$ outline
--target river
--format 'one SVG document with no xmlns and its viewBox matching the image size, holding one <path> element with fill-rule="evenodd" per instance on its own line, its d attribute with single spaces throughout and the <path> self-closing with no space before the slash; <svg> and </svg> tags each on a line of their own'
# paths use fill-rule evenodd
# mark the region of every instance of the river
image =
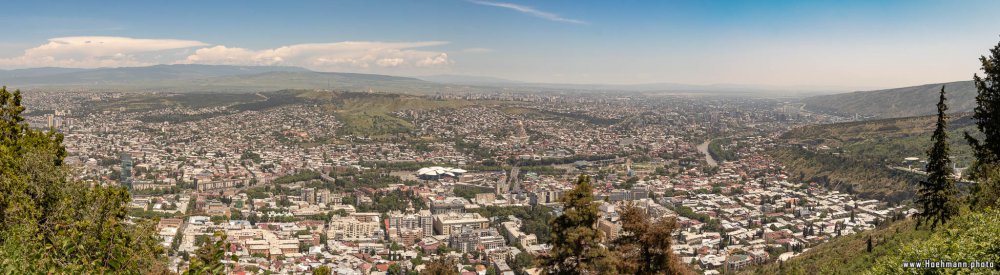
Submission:
<svg viewBox="0 0 1000 275">
<path fill-rule="evenodd" d="M 697 145 L 697 149 L 704 155 L 705 159 L 709 166 L 713 166 L 711 167 L 717 166 L 717 163 L 708 151 L 708 147 L 711 140 L 707 140 L 701 144 Z"/>
</svg>

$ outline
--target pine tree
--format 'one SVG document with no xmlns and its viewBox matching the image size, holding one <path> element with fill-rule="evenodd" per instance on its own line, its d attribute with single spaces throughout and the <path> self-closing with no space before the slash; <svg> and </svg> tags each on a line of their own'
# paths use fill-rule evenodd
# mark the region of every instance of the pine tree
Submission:
<svg viewBox="0 0 1000 275">
<path fill-rule="evenodd" d="M 949 156 L 949 149 L 946 130 L 947 124 L 945 88 L 941 87 L 940 98 L 937 107 L 938 111 L 936 128 L 932 136 L 933 146 L 928 152 L 927 179 L 921 182 L 916 202 L 923 208 L 916 226 L 929 221 L 932 229 L 938 225 L 946 222 L 949 218 L 957 213 L 957 208 L 953 201 L 957 193 L 952 175 L 953 173 Z"/>
<path fill-rule="evenodd" d="M 600 235 L 595 227 L 600 218 L 598 209 L 594 201 L 589 175 L 580 175 L 575 188 L 567 192 L 561 199 L 564 209 L 563 214 L 553 219 L 550 223 L 551 228 L 550 239 L 552 247 L 550 253 L 545 259 L 545 268 L 547 272 L 557 274 L 602 274 L 615 273 L 615 258 L 600 242 Z"/>
<path fill-rule="evenodd" d="M 978 182 L 973 186 L 971 202 L 974 206 L 982 207 L 996 204 L 1000 193 L 1000 42 L 990 52 L 990 56 L 980 56 L 981 67 L 984 77 L 975 74 L 973 80 L 978 92 L 976 99 L 977 106 L 974 110 L 974 117 L 978 130 L 985 135 L 983 140 L 976 139 L 966 132 L 965 137 L 974 150 L 977 159 L 970 176 Z"/>
</svg>

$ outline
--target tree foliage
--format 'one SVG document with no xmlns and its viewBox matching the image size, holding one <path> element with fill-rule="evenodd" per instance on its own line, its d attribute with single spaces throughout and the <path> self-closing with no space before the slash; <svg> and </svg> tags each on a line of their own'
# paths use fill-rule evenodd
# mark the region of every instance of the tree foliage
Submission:
<svg viewBox="0 0 1000 275">
<path fill-rule="evenodd" d="M 1000 42 L 990 52 L 990 56 L 981 56 L 980 60 L 984 76 L 980 78 L 979 74 L 975 74 L 973 79 L 978 93 L 976 98 L 977 106 L 974 110 L 973 117 L 979 131 L 986 135 L 982 140 L 975 138 L 968 133 L 964 133 L 966 138 L 975 152 L 977 162 L 973 170 L 972 177 L 979 182 L 973 189 L 972 203 L 977 206 L 983 206 L 996 205 L 1000 194 L 1000 179 L 996 178 L 997 171 L 1000 166 Z"/>
<path fill-rule="evenodd" d="M 958 193 L 952 176 L 953 172 L 949 155 L 949 148 L 947 138 L 947 124 L 945 88 L 941 87 L 940 98 L 937 106 L 938 112 L 936 128 L 932 136 L 933 144 L 932 148 L 928 150 L 927 179 L 920 182 L 916 203 L 922 207 L 918 226 L 924 222 L 929 222 L 931 228 L 935 228 L 939 223 L 944 224 L 951 217 L 958 214 L 958 207 L 954 200 Z M 852 222 L 853 220 L 853 208 L 852 210 Z"/>
<path fill-rule="evenodd" d="M 320 266 L 314 269 L 312 272 L 313 275 L 331 275 L 332 273 L 332 271 L 330 267 L 323 265 L 325 266 Z"/>
<path fill-rule="evenodd" d="M 672 218 L 661 218 L 653 223 L 642 209 L 628 204 L 620 214 L 623 234 L 613 242 L 613 251 L 621 257 L 618 263 L 618 271 L 623 274 L 685 274 L 690 273 L 679 260 L 671 249 L 672 232 L 676 226 L 676 220 Z"/>
<path fill-rule="evenodd" d="M 548 243 L 550 232 L 549 223 L 554 217 L 552 208 L 544 205 L 535 205 L 533 206 L 490 206 L 482 207 L 470 210 L 472 212 L 478 213 L 487 218 L 505 218 L 508 216 L 513 216 L 521 220 L 521 227 L 518 229 L 527 234 L 535 234 L 539 243 Z"/>
<path fill-rule="evenodd" d="M 985 136 L 982 141 L 967 134 L 966 137 L 970 144 L 975 150 L 977 158 L 982 162 L 994 163 L 998 161 L 1000 156 L 1000 43 L 990 50 L 990 57 L 980 56 L 981 68 L 984 73 L 984 77 L 980 77 L 979 74 L 974 74 L 973 81 L 976 87 L 978 93 L 976 98 L 977 106 L 974 110 L 973 118 L 975 119 L 977 127 Z"/>
<path fill-rule="evenodd" d="M 191 259 L 189 267 L 185 274 L 225 274 L 225 265 L 221 262 L 225 256 L 227 237 L 223 231 L 216 231 L 209 240 L 200 246 L 195 252 L 195 257 Z"/>
<path fill-rule="evenodd" d="M 973 212 L 956 218 L 932 234 L 929 238 L 912 241 L 901 248 L 879 259 L 875 265 L 869 270 L 869 274 L 918 274 L 973 273 L 994 274 L 1000 271 L 1000 265 L 996 265 L 1000 260 L 1000 211 L 989 208 L 982 211 Z M 924 260 L 950 262 L 994 262 L 993 268 L 903 268 L 903 262 L 923 262 Z"/>
<path fill-rule="evenodd" d="M 419 273 L 425 275 L 456 275 L 460 274 L 456 268 L 456 264 L 454 260 L 449 259 L 445 258 L 441 258 L 427 263 L 425 268 Z"/>
<path fill-rule="evenodd" d="M 68 169 L 61 164 L 67 153 L 61 143 L 63 135 L 32 129 L 26 124 L 21 114 L 25 109 L 21 104 L 22 97 L 20 91 L 8 92 L 5 86 L 0 91 L 0 273 L 165 273 L 162 247 L 154 231 L 155 220 L 143 220 L 129 221 L 127 217 L 127 205 L 130 201 L 130 194 L 123 187 L 103 187 L 70 180 Z"/>
<path fill-rule="evenodd" d="M 468 185 L 455 185 L 453 188 L 453 192 L 455 196 L 464 198 L 469 199 L 474 199 L 477 194 L 486 193 L 492 193 L 495 191 L 489 187 L 476 186 Z"/>
<path fill-rule="evenodd" d="M 567 192 L 561 199 L 564 209 L 563 214 L 553 219 L 550 224 L 552 229 L 550 238 L 552 247 L 550 254 L 544 258 L 546 272 L 557 274 L 603 274 L 616 273 L 614 261 L 615 256 L 608 251 L 600 242 L 600 236 L 595 227 L 600 217 L 593 195 L 589 176 L 581 175 L 578 179 L 575 188 Z"/>
</svg>

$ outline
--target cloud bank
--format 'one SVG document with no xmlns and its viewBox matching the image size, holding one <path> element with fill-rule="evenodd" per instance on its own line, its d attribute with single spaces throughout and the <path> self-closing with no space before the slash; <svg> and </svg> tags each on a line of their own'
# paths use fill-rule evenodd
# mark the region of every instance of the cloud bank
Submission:
<svg viewBox="0 0 1000 275">
<path fill-rule="evenodd" d="M 205 64 L 228 65 L 271 65 L 298 66 L 320 71 L 369 71 L 416 70 L 442 67 L 454 63 L 445 52 L 423 50 L 418 48 L 446 45 L 448 41 L 404 42 L 349 41 L 345 42 L 296 44 L 267 49 L 258 50 L 222 45 L 211 45 L 200 41 L 167 39 L 142 39 L 123 37 L 80 36 L 49 39 L 47 43 L 25 50 L 21 56 L 0 59 L 0 66 L 7 68 L 50 67 L 70 67 L 83 68 L 145 66 L 157 64 Z"/>
<path fill-rule="evenodd" d="M 194 54 L 186 57 L 181 63 L 211 64 L 244 65 L 290 65 L 322 70 L 353 69 L 368 69 L 374 67 L 388 68 L 405 67 L 431 67 L 452 64 L 446 53 L 414 49 L 448 44 L 440 41 L 420 42 L 402 42 L 398 43 L 351 41 L 347 42 L 303 44 L 290 45 L 271 49 L 253 50 L 242 48 L 233 48 L 220 45 L 196 50 Z"/>
<path fill-rule="evenodd" d="M 162 58 L 162 55 L 156 56 L 159 52 L 205 46 L 209 45 L 200 41 L 169 39 L 140 39 L 124 37 L 89 36 L 52 38 L 45 44 L 25 50 L 22 56 L 0 59 L 0 66 L 11 68 L 40 67 L 81 67 L 85 68 L 98 67 L 143 66 L 157 64 L 156 59 Z M 155 56 L 144 56 L 152 53 Z"/>
</svg>

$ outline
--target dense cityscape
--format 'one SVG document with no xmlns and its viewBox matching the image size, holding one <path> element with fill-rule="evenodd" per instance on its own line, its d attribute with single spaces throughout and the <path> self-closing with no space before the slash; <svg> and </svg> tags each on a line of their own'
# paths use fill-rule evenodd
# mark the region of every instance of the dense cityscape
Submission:
<svg viewBox="0 0 1000 275">
<path fill-rule="evenodd" d="M 548 252 L 546 218 L 560 214 L 560 196 L 572 187 L 577 174 L 592 174 L 601 217 L 597 227 L 606 241 L 621 235 L 620 208 L 634 205 L 656 219 L 677 217 L 673 251 L 692 266 L 709 274 L 735 271 L 751 266 L 788 258 L 834 237 L 864 231 L 913 209 L 827 189 L 814 182 L 789 181 L 780 164 L 762 152 L 777 146 L 775 136 L 795 125 L 823 122 L 832 117 L 804 112 L 779 100 L 702 96 L 658 96 L 607 94 L 553 95 L 488 93 L 433 100 L 456 103 L 456 107 L 395 110 L 388 115 L 412 124 L 412 129 L 376 136 L 344 134 L 344 123 L 316 104 L 289 103 L 260 110 L 243 110 L 239 104 L 222 102 L 216 106 L 160 108 L 110 107 L 97 111 L 82 106 L 109 106 L 138 97 L 161 98 L 184 97 L 176 94 L 135 95 L 130 93 L 37 91 L 25 93 L 30 123 L 63 132 L 68 153 L 66 163 L 78 170 L 77 178 L 95 184 L 128 186 L 132 195 L 130 216 L 160 218 L 156 229 L 169 253 L 170 270 L 184 271 L 188 258 L 218 230 L 228 236 L 227 265 L 231 271 L 308 273 L 324 265 L 338 274 L 419 273 L 427 261 L 443 257 L 456 259 L 463 271 L 510 275 L 515 271 L 538 272 L 532 260 Z M 381 95 L 317 90 L 311 92 L 370 99 Z M 268 94 L 259 94 L 251 102 L 268 102 Z M 724 151 L 730 160 L 715 160 Z"/>
<path fill-rule="evenodd" d="M 340 0 L 250 1 L 33 1 L 4 1 L 0 45 L 0 274 L 299 275 L 543 275 L 1000 274 L 1000 83 L 999 0 L 774 1 L 596 1 L 580 0 L 344 1 Z"/>
</svg>

